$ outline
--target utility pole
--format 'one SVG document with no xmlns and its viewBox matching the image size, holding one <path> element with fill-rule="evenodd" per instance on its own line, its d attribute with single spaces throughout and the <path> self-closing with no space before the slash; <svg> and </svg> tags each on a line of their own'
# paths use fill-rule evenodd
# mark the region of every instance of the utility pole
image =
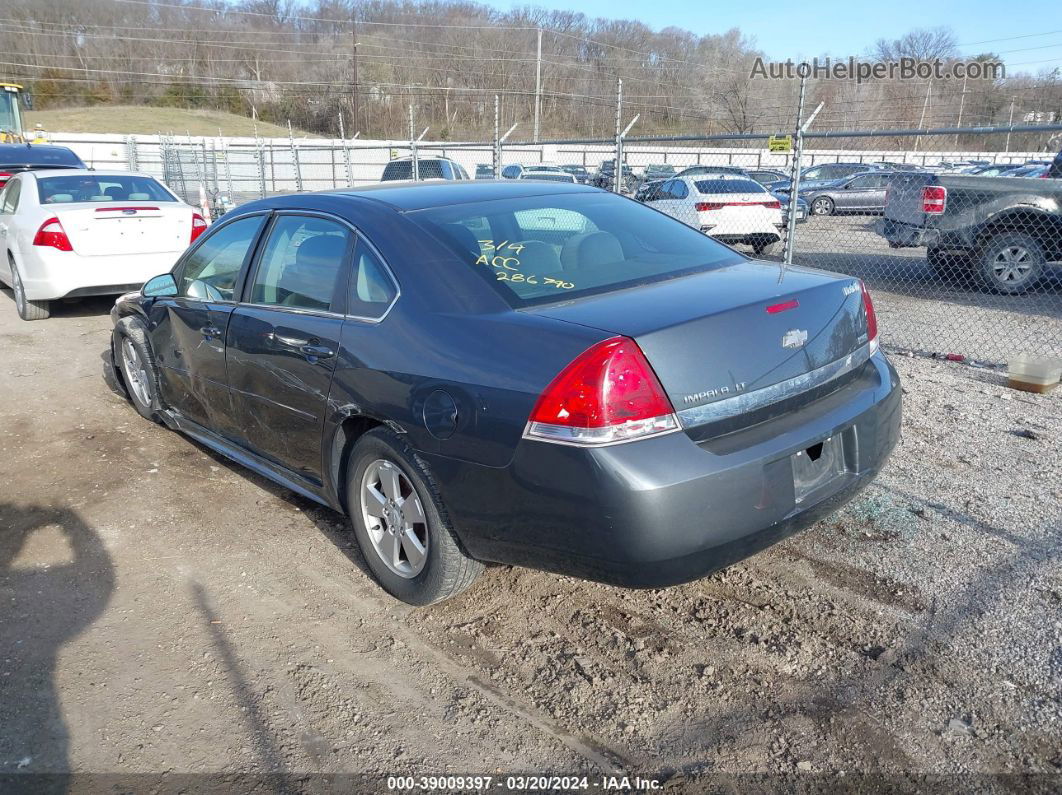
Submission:
<svg viewBox="0 0 1062 795">
<path fill-rule="evenodd" d="M 540 137 L 540 117 L 541 95 L 542 42 L 542 30 L 540 27 L 537 31 L 536 79 L 534 110 L 534 121 L 533 140 L 537 143 Z"/>
<path fill-rule="evenodd" d="M 1012 99 L 1010 110 L 1009 119 L 1009 127 L 1013 127 L 1013 122 L 1015 106 L 1015 101 Z M 1005 151 L 1009 153 L 1009 149 L 1011 137 L 1011 133 L 1009 129 L 1008 130 L 1006 138 Z"/>
<path fill-rule="evenodd" d="M 962 121 L 967 83 L 967 77 L 964 76 L 962 91 L 960 98 L 960 106 L 958 112 L 956 127 L 961 129 L 962 125 Z M 959 134 L 956 132 L 955 143 L 956 150 L 959 150 Z"/>
<path fill-rule="evenodd" d="M 918 127 L 922 129 L 924 124 L 926 113 L 930 98 L 932 84 L 930 79 L 927 85 L 927 90 L 922 110 Z M 913 151 L 917 151 L 919 146 L 920 136 L 916 136 L 913 147 Z"/>
<path fill-rule="evenodd" d="M 352 95 L 351 99 L 352 105 L 352 128 L 355 133 L 359 132 L 358 119 L 359 104 L 358 85 L 358 54 L 357 50 L 358 44 L 358 30 L 356 12 L 352 19 Z"/>
</svg>

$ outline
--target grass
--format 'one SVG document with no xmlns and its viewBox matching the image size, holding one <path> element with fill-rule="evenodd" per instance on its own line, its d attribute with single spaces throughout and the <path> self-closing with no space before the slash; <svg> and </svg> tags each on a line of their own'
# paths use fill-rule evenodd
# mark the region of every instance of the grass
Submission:
<svg viewBox="0 0 1062 795">
<path fill-rule="evenodd" d="M 105 133 L 151 135 L 158 133 L 179 135 L 216 136 L 220 128 L 222 136 L 254 136 L 254 121 L 249 118 L 221 111 L 143 106 L 97 106 L 95 107 L 59 109 L 43 111 L 30 111 L 24 114 L 24 126 L 30 132 L 38 122 L 50 133 Z M 287 128 L 258 121 L 258 134 L 262 137 L 287 137 Z M 296 129 L 293 134 L 298 137 L 315 135 Z"/>
</svg>

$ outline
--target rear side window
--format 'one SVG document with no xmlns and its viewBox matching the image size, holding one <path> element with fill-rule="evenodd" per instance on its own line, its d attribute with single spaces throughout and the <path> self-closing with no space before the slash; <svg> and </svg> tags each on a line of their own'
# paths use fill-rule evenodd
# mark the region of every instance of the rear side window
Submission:
<svg viewBox="0 0 1062 795">
<path fill-rule="evenodd" d="M 397 295 L 397 291 L 383 264 L 375 253 L 368 245 L 362 241 L 358 244 L 355 254 L 355 263 L 352 278 L 348 313 L 357 317 L 377 319 L 383 316 Z"/>
<path fill-rule="evenodd" d="M 742 260 L 742 256 L 689 226 L 636 202 L 608 193 L 527 197 L 433 208 L 410 212 L 406 215 L 434 235 L 445 248 L 455 268 L 468 268 L 492 284 L 510 304 L 517 307 L 568 299 L 573 296 L 598 293 L 715 268 Z"/>
<path fill-rule="evenodd" d="M 766 192 L 765 188 L 759 183 L 753 180 L 745 179 L 719 179 L 717 180 L 702 180 L 695 183 L 697 189 L 700 193 L 707 194 L 734 193 L 761 193 Z"/>
<path fill-rule="evenodd" d="M 335 299 L 337 288 L 346 269 L 347 255 L 352 238 L 350 230 L 341 224 L 327 219 L 302 216 L 280 216 L 273 224 L 252 285 L 250 302 L 258 304 L 322 311 L 330 309 Z"/>
<path fill-rule="evenodd" d="M 198 300 L 221 301 L 231 301 L 237 279 L 264 222 L 265 216 L 252 216 L 229 223 L 212 232 L 190 255 L 185 261 L 178 284 L 178 295 Z"/>
<path fill-rule="evenodd" d="M 118 176 L 84 174 L 78 175 L 45 177 L 36 179 L 41 205 L 74 202 L 103 201 L 128 201 L 177 202 L 176 198 L 155 179 L 142 176 Z"/>
</svg>

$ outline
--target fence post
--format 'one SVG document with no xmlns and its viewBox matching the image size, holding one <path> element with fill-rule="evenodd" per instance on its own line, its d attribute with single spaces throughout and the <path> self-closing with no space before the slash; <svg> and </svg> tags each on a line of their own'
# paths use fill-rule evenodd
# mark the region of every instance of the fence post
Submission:
<svg viewBox="0 0 1062 795">
<path fill-rule="evenodd" d="M 801 69 L 800 84 L 795 130 L 795 149 L 789 197 L 789 204 L 786 237 L 783 261 L 783 269 L 792 264 L 793 251 L 795 243 L 796 220 L 800 171 L 801 167 L 803 139 L 802 120 L 806 89 L 807 69 Z"/>
<path fill-rule="evenodd" d="M 493 150 L 493 170 L 495 179 L 499 179 L 501 170 L 501 152 L 500 129 L 500 99 L 499 95 L 495 95 L 494 102 L 494 127 Z"/>
<path fill-rule="evenodd" d="M 260 198 L 265 198 L 267 194 L 267 190 L 265 173 L 264 150 L 258 133 L 256 120 L 254 126 L 254 133 L 260 185 Z"/>
<path fill-rule="evenodd" d="M 622 79 L 617 79 L 617 87 L 615 129 L 615 166 L 612 190 L 616 193 L 620 193 L 623 176 L 622 171 L 622 145 L 621 126 L 622 122 L 621 118 L 622 110 Z"/>
<path fill-rule="evenodd" d="M 408 109 L 408 120 L 410 147 L 411 151 L 412 177 L 414 181 L 419 181 L 419 162 L 417 154 L 417 143 L 415 133 L 413 104 L 411 103 Z"/>
<path fill-rule="evenodd" d="M 300 165 L 297 148 L 294 141 L 292 127 L 291 123 L 289 118 L 288 122 L 289 138 L 289 142 L 292 156 L 296 187 L 297 192 L 303 192 L 303 185 Z"/>
<path fill-rule="evenodd" d="M 136 137 L 131 135 L 126 138 L 127 150 L 127 160 L 129 171 L 138 171 L 139 169 Z"/>
<path fill-rule="evenodd" d="M 339 116 L 340 136 L 344 159 L 348 187 L 353 187 L 352 169 L 349 149 L 346 143 L 345 136 L 345 131 L 342 112 Z"/>
</svg>

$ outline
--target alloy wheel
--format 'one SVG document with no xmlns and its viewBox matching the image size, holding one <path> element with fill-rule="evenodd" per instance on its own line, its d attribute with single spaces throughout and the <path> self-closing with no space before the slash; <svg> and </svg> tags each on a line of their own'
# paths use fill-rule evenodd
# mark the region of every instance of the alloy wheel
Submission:
<svg viewBox="0 0 1062 795">
<path fill-rule="evenodd" d="M 828 199 L 820 198 L 815 200 L 812 206 L 812 211 L 817 215 L 829 215 L 832 210 L 831 204 Z"/>
<path fill-rule="evenodd" d="M 127 385 L 134 395 L 136 400 L 143 406 L 150 406 L 149 376 L 145 366 L 131 339 L 127 337 L 123 340 L 122 349 L 122 363 Z"/>
<path fill-rule="evenodd" d="M 422 504 L 410 480 L 398 466 L 386 459 L 376 459 L 366 468 L 361 485 L 361 504 L 362 518 L 375 552 L 391 571 L 407 580 L 416 577 L 424 568 L 427 562 L 429 543 L 427 521 Z"/>
<path fill-rule="evenodd" d="M 1001 249 L 993 259 L 991 267 L 994 279 L 1001 284 L 1013 286 L 1021 283 L 1028 279 L 1035 266 L 1035 257 L 1028 249 L 1020 245 L 1010 245 Z"/>
</svg>

